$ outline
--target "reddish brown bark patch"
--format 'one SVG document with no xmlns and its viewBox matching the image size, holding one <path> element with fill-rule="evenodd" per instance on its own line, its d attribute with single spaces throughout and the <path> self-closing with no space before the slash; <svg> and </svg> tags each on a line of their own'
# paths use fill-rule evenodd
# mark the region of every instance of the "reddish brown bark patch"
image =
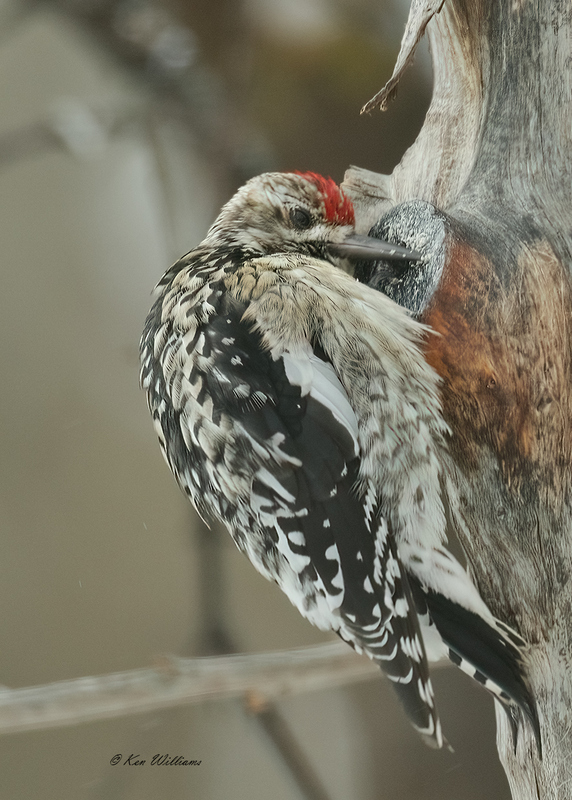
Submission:
<svg viewBox="0 0 572 800">
<path fill-rule="evenodd" d="M 427 359 L 443 378 L 444 412 L 454 432 L 453 453 L 462 467 L 475 470 L 482 446 L 489 446 L 497 456 L 505 481 L 516 488 L 526 478 L 533 478 L 542 495 L 555 497 L 568 487 L 572 452 L 571 419 L 570 308 L 570 287 L 554 254 L 545 242 L 537 242 L 532 248 L 524 247 L 519 254 L 508 286 L 502 284 L 491 262 L 468 244 L 451 237 L 443 280 L 424 319 L 440 336 L 431 336 L 427 348 Z"/>
</svg>

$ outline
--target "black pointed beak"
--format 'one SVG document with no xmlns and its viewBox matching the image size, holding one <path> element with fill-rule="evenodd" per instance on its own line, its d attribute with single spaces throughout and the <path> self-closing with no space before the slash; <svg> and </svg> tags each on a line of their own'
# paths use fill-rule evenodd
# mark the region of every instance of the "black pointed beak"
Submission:
<svg viewBox="0 0 572 800">
<path fill-rule="evenodd" d="M 421 255 L 417 252 L 376 238 L 363 235 L 351 234 L 342 242 L 329 244 L 328 248 L 333 254 L 355 260 L 409 260 L 413 261 L 421 259 Z"/>
</svg>

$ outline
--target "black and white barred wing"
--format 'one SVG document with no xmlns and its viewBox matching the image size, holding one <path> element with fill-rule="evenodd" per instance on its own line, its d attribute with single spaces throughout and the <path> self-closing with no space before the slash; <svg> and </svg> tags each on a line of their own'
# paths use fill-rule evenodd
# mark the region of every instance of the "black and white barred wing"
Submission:
<svg viewBox="0 0 572 800">
<path fill-rule="evenodd" d="M 263 346 L 261 335 L 242 319 L 245 306 L 223 294 L 217 302 L 213 293 L 207 322 L 184 334 L 161 330 L 163 365 L 155 375 L 158 392 L 148 392 L 156 423 L 163 431 L 167 459 L 181 485 L 200 511 L 213 514 L 226 524 L 236 542 L 262 574 L 277 582 L 300 612 L 319 628 L 334 630 L 357 650 L 369 654 L 392 680 L 416 728 L 441 745 L 442 740 L 418 623 L 405 576 L 385 520 L 379 516 L 376 496 L 371 486 L 363 498 L 356 493 L 360 463 L 359 431 L 356 417 L 343 387 L 321 349 L 307 343 L 294 351 L 270 354 Z M 166 395 L 172 400 L 170 408 L 163 402 Z"/>
</svg>

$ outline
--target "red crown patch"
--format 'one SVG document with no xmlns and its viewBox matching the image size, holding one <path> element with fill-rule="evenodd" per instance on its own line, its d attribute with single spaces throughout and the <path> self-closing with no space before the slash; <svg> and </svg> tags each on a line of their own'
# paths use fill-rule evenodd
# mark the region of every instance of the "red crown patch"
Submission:
<svg viewBox="0 0 572 800">
<path fill-rule="evenodd" d="M 297 172 L 297 174 L 306 179 L 313 182 L 322 196 L 324 204 L 326 218 L 331 222 L 344 225 L 355 225 L 355 217 L 353 205 L 350 199 L 346 196 L 338 185 L 330 178 L 325 178 L 317 173 L 309 172 Z"/>
</svg>

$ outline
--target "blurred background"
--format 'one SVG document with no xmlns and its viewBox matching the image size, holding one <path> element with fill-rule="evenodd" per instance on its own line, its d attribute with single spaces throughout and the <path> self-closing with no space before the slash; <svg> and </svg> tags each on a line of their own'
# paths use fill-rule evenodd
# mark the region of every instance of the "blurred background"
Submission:
<svg viewBox="0 0 572 800">
<path fill-rule="evenodd" d="M 147 666 L 160 654 L 201 655 L 235 651 L 266 651 L 326 641 L 238 553 L 227 534 L 205 530 L 177 488 L 161 457 L 138 381 L 138 342 L 154 284 L 171 262 L 198 243 L 222 204 L 245 179 L 266 170 L 314 170 L 340 180 L 349 164 L 389 173 L 418 132 L 430 99 L 431 73 L 425 52 L 403 80 L 397 100 L 386 114 L 360 118 L 359 109 L 390 76 L 407 14 L 406 4 L 395 0 L 0 0 L 0 236 L 2 248 L 0 295 L 1 360 L 0 423 L 0 683 L 12 688 Z M 247 712 L 241 701 L 219 702 L 67 728 L 0 737 L 0 798 L 62 800 L 66 798 L 248 800 L 409 800 L 502 800 L 510 795 L 495 752 L 493 702 L 455 670 L 441 669 L 434 677 L 446 735 L 455 753 L 429 751 L 409 726 L 384 680 L 284 700 L 260 718 Z M 200 767 L 110 767 L 114 753 L 152 755 L 159 752 L 203 761 Z"/>
</svg>

